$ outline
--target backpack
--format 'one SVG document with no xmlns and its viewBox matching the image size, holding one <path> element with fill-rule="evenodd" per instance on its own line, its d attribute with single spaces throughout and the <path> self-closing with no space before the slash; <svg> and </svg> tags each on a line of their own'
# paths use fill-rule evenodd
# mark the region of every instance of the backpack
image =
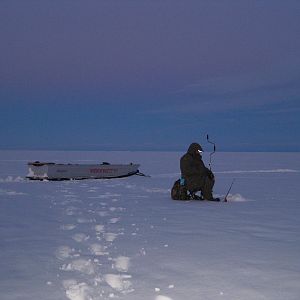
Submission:
<svg viewBox="0 0 300 300">
<path fill-rule="evenodd" d="M 190 200 L 187 189 L 185 185 L 181 185 L 180 183 L 180 179 L 179 179 L 175 181 L 171 190 L 171 198 L 174 200 Z"/>
</svg>

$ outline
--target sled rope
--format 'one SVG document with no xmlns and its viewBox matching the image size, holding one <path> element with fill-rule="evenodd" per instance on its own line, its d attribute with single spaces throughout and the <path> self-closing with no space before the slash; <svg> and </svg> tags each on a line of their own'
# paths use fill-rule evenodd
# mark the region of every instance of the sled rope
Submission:
<svg viewBox="0 0 300 300">
<path fill-rule="evenodd" d="M 135 175 L 145 177 L 150 177 L 148 178 L 152 177 L 149 175 L 147 175 L 138 171 L 138 172 L 133 175 Z"/>
</svg>

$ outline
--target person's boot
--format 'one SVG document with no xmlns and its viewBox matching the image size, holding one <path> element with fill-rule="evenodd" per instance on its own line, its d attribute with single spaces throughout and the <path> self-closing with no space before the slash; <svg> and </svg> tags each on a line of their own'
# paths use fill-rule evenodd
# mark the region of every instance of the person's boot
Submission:
<svg viewBox="0 0 300 300">
<path fill-rule="evenodd" d="M 192 192 L 190 192 L 190 199 L 193 200 L 203 200 L 205 199 L 201 196 L 199 196 Z"/>
<path fill-rule="evenodd" d="M 201 200 L 201 201 L 205 199 L 201 196 L 197 196 L 199 195 L 194 194 L 194 200 Z"/>
<path fill-rule="evenodd" d="M 208 201 L 213 201 L 220 202 L 220 198 L 216 197 L 217 198 L 211 197 L 213 198 L 208 199 Z"/>
<path fill-rule="evenodd" d="M 202 195 L 203 200 L 212 201 L 220 202 L 220 198 L 216 198 L 218 197 L 214 198 L 213 195 L 213 194 L 211 190 L 209 191 L 205 190 L 207 191 L 202 190 L 201 193 L 201 197 Z"/>
</svg>

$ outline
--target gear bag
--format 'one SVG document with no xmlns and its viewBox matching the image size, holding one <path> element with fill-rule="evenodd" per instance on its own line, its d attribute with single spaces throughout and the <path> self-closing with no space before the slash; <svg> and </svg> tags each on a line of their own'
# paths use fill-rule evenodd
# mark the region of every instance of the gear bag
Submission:
<svg viewBox="0 0 300 300">
<path fill-rule="evenodd" d="M 183 185 L 179 183 L 182 181 L 179 179 L 175 181 L 171 190 L 171 198 L 174 200 L 190 200 L 186 186 L 187 185 Z"/>
</svg>

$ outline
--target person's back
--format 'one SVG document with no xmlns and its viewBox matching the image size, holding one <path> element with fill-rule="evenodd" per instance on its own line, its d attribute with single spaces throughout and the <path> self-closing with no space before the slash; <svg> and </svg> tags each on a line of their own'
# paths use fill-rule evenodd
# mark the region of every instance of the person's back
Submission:
<svg viewBox="0 0 300 300">
<path fill-rule="evenodd" d="M 200 191 L 204 183 L 204 179 L 206 175 L 206 168 L 203 162 L 199 151 L 203 151 L 201 147 L 198 143 L 192 143 L 189 147 L 187 153 L 182 156 L 180 160 L 180 167 L 182 176 L 185 180 L 188 190 L 193 191 Z"/>
</svg>

